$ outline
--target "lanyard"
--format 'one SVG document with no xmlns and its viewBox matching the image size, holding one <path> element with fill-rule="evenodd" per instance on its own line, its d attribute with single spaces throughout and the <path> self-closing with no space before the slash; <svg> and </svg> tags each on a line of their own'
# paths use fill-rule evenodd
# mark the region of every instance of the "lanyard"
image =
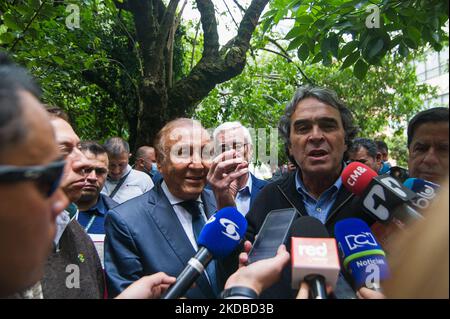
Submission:
<svg viewBox="0 0 450 319">
<path fill-rule="evenodd" d="M 88 233 L 88 231 L 92 225 L 96 217 L 95 213 L 90 219 L 86 227 L 85 228 L 85 232 Z"/>
</svg>

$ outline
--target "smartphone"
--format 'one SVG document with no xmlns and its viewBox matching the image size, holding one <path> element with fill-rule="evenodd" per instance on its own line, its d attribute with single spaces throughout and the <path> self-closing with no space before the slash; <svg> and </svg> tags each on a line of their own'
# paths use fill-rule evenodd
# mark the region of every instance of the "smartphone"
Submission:
<svg viewBox="0 0 450 319">
<path fill-rule="evenodd" d="M 248 262 L 249 264 L 259 260 L 270 258 L 275 256 L 280 245 L 282 244 L 286 244 L 288 234 L 295 218 L 298 213 L 296 209 L 292 208 L 285 209 L 272 210 L 266 217 L 253 245 L 253 246 L 248 256 Z"/>
</svg>

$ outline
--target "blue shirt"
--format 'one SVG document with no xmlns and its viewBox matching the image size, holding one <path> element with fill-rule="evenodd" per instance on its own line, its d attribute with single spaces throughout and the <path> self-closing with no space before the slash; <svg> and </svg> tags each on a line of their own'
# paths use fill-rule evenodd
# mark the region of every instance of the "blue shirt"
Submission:
<svg viewBox="0 0 450 319">
<path fill-rule="evenodd" d="M 379 175 L 381 175 L 385 174 L 389 172 L 391 167 L 390 163 L 388 162 L 383 161 L 381 166 L 378 172 Z"/>
<path fill-rule="evenodd" d="M 342 185 L 342 181 L 340 176 L 334 184 L 324 192 L 320 196 L 318 200 L 309 194 L 304 185 L 301 179 L 298 170 L 296 173 L 296 188 L 302 198 L 307 214 L 320 220 L 324 224 L 331 209 L 336 200 L 338 192 Z"/>
<path fill-rule="evenodd" d="M 251 198 L 252 186 L 252 177 L 249 173 L 246 185 L 241 189 L 238 192 L 235 199 L 236 206 L 238 210 L 241 214 L 245 216 L 248 212 L 250 207 Z"/>
<path fill-rule="evenodd" d="M 106 214 L 108 210 L 106 207 L 104 200 L 104 195 L 100 193 L 99 199 L 96 205 L 86 211 L 80 211 L 78 215 L 78 221 L 81 226 L 85 229 L 88 234 L 105 234 L 104 225 L 104 221 Z"/>
</svg>

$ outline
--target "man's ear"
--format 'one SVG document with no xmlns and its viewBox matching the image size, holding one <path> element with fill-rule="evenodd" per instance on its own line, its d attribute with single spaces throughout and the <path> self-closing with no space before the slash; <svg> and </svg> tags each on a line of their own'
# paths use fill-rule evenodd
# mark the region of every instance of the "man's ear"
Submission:
<svg viewBox="0 0 450 319">
<path fill-rule="evenodd" d="M 129 153 L 128 156 L 129 159 L 132 155 L 132 153 Z"/>
</svg>

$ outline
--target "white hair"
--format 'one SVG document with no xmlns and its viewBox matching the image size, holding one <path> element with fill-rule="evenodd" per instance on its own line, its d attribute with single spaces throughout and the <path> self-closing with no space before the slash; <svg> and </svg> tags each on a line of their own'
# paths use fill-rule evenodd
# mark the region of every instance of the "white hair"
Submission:
<svg viewBox="0 0 450 319">
<path fill-rule="evenodd" d="M 219 134 L 229 130 L 239 129 L 240 127 L 243 131 L 244 137 L 244 142 L 249 145 L 253 146 L 252 139 L 249 130 L 245 127 L 239 122 L 238 121 L 235 121 L 231 122 L 226 122 L 220 125 L 214 130 L 213 135 L 214 142 L 217 142 L 217 139 Z"/>
</svg>

